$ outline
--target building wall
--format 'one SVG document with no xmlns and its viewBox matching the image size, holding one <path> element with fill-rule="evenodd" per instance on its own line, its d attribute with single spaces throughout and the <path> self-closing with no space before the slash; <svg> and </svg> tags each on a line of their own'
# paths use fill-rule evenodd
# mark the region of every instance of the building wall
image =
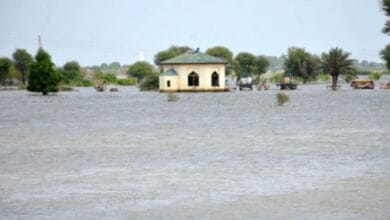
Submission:
<svg viewBox="0 0 390 220">
<path fill-rule="evenodd" d="M 179 77 L 177 76 L 160 76 L 159 79 L 159 88 L 161 92 L 173 92 L 178 91 L 179 85 L 179 81 L 178 83 Z M 170 82 L 170 86 L 169 88 L 167 84 L 168 80 Z"/>
<path fill-rule="evenodd" d="M 226 90 L 225 85 L 225 64 L 183 64 L 179 65 L 163 65 L 163 71 L 166 71 L 172 68 L 179 74 L 176 76 L 178 79 L 177 83 L 178 83 L 177 91 L 222 91 Z M 193 87 L 195 86 L 188 86 L 188 75 L 194 71 L 199 75 L 199 86 Z M 212 86 L 211 80 L 213 72 L 217 72 L 219 76 L 219 87 Z M 161 82 L 161 80 L 164 76 L 160 77 L 160 90 L 165 90 L 166 82 Z"/>
</svg>

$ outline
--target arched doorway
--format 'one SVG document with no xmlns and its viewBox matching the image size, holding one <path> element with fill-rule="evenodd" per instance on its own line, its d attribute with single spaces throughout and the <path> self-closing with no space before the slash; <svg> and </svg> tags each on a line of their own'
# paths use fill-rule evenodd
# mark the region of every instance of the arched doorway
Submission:
<svg viewBox="0 0 390 220">
<path fill-rule="evenodd" d="M 211 76 L 211 83 L 213 87 L 218 87 L 219 85 L 219 76 L 217 72 L 213 72 Z"/>
<path fill-rule="evenodd" d="M 194 71 L 192 72 L 188 75 L 188 86 L 199 86 L 199 75 L 195 72 Z"/>
</svg>

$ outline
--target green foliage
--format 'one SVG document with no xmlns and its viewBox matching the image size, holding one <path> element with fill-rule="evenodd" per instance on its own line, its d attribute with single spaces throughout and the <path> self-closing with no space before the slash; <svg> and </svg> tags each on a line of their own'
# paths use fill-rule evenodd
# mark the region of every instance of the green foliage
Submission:
<svg viewBox="0 0 390 220">
<path fill-rule="evenodd" d="M 346 52 L 344 52 L 341 48 L 335 47 L 337 48 L 333 48 L 327 53 L 323 53 L 322 56 L 322 65 L 323 71 L 329 73 L 332 77 L 332 88 L 333 90 L 337 90 L 337 80 L 339 75 L 344 75 L 347 79 L 350 78 L 356 77 L 357 70 L 355 69 L 354 64 L 354 60 L 350 59 L 349 60 L 350 53 Z"/>
<path fill-rule="evenodd" d="M 33 61 L 33 59 L 32 55 L 28 53 L 25 49 L 16 49 L 12 56 L 13 56 L 14 64 L 15 68 L 19 71 L 21 80 L 24 86 L 26 82 L 26 79 L 28 79 L 28 75 L 30 66 Z"/>
<path fill-rule="evenodd" d="M 247 52 L 242 52 L 238 54 L 237 55 L 234 59 L 234 66 L 236 74 L 238 78 L 241 78 L 242 74 L 246 73 L 250 73 L 252 70 L 252 66 L 254 62 L 255 58 L 256 57 L 252 54 Z"/>
<path fill-rule="evenodd" d="M 370 79 L 374 80 L 378 80 L 382 77 L 382 73 L 377 71 L 375 71 L 371 73 L 369 77 Z"/>
<path fill-rule="evenodd" d="M 179 100 L 179 98 L 176 93 L 168 93 L 167 96 L 167 101 L 170 102 L 174 102 Z"/>
<path fill-rule="evenodd" d="M 43 95 L 47 95 L 50 92 L 58 92 L 58 86 L 61 80 L 61 75 L 54 70 L 54 64 L 52 63 L 50 55 L 47 52 L 40 48 L 37 53 L 35 57 L 35 61 L 31 65 L 30 73 L 29 78 L 29 84 L 27 88 L 29 91 L 36 92 L 42 92 Z"/>
<path fill-rule="evenodd" d="M 10 59 L 6 57 L 1 57 L 0 60 L 0 83 L 3 84 L 4 84 L 5 79 L 6 79 L 10 68 L 12 63 Z"/>
<path fill-rule="evenodd" d="M 324 82 L 330 81 L 331 79 L 330 75 L 326 73 L 321 72 L 321 74 L 320 72 L 317 76 L 317 79 Z"/>
<path fill-rule="evenodd" d="M 82 80 L 78 82 L 79 83 L 75 85 L 77 86 L 88 87 L 94 86 L 94 84 L 92 80 L 86 79 L 82 79 Z"/>
<path fill-rule="evenodd" d="M 229 75 L 232 73 L 233 69 L 232 70 L 232 65 L 229 65 L 230 64 L 232 63 L 233 59 L 233 54 L 228 48 L 221 46 L 217 46 L 207 49 L 206 54 L 216 57 L 222 58 L 223 59 L 229 63 L 226 69 L 226 74 Z"/>
<path fill-rule="evenodd" d="M 130 78 L 122 79 L 120 79 L 116 82 L 120 85 L 125 86 L 132 86 L 136 84 L 137 82 L 136 78 L 132 77 L 128 77 Z"/>
<path fill-rule="evenodd" d="M 154 57 L 154 63 L 157 65 L 159 65 L 162 61 L 175 57 L 184 53 L 187 51 L 191 50 L 193 49 L 187 46 L 172 46 L 165 50 L 161 51 L 157 53 Z"/>
<path fill-rule="evenodd" d="M 117 83 L 117 79 L 116 75 L 111 73 L 108 73 L 103 75 L 103 80 L 107 82 L 108 83 L 115 84 Z"/>
<path fill-rule="evenodd" d="M 304 83 L 315 80 L 320 68 L 320 59 L 317 57 L 307 52 L 302 48 L 290 47 L 292 48 L 288 48 L 288 53 L 284 57 L 284 66 L 285 72 L 291 74 L 295 77 L 301 77 Z"/>
<path fill-rule="evenodd" d="M 274 83 L 278 82 L 282 82 L 283 78 L 283 74 L 284 76 L 283 72 L 276 72 L 272 74 L 270 78 L 270 81 Z"/>
<path fill-rule="evenodd" d="M 139 86 L 141 91 L 145 91 L 156 90 L 159 88 L 159 75 L 155 73 L 156 74 L 149 75 L 146 77 L 145 78 Z"/>
<path fill-rule="evenodd" d="M 128 70 L 128 76 L 132 77 L 136 77 L 138 79 L 138 83 L 139 82 L 148 76 L 150 76 L 154 74 L 156 72 L 154 66 L 153 66 L 147 62 L 143 61 L 138 61 L 130 66 Z"/>
<path fill-rule="evenodd" d="M 386 62 L 387 69 L 389 69 L 390 71 L 390 44 L 388 44 L 380 53 L 381 58 Z"/>
<path fill-rule="evenodd" d="M 385 15 L 389 17 L 390 15 L 390 0 L 382 0 L 382 9 L 385 13 Z M 382 30 L 382 32 L 389 35 L 390 33 L 390 22 L 388 19 L 385 24 L 385 26 Z"/>
<path fill-rule="evenodd" d="M 280 106 L 284 105 L 285 103 L 289 101 L 289 97 L 286 93 L 282 92 L 278 92 L 276 95 L 277 100 L 277 104 Z"/>
<path fill-rule="evenodd" d="M 62 70 L 61 70 L 63 82 L 66 84 L 77 84 L 81 82 L 82 81 L 81 68 L 78 62 L 76 61 L 72 61 L 65 63 Z"/>
<path fill-rule="evenodd" d="M 253 61 L 253 63 L 251 67 L 251 71 L 256 77 L 259 81 L 261 74 L 265 73 L 268 69 L 270 64 L 268 60 L 265 56 L 263 56 L 259 55 L 261 56 L 256 56 Z"/>
</svg>

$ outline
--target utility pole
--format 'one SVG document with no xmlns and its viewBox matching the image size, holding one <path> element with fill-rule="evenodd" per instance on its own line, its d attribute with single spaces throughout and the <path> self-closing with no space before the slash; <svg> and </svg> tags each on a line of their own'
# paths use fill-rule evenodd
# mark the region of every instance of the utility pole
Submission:
<svg viewBox="0 0 390 220">
<path fill-rule="evenodd" d="M 40 49 L 44 48 L 42 46 L 42 42 L 41 37 L 42 36 L 38 35 L 38 43 L 39 49 Z"/>
</svg>

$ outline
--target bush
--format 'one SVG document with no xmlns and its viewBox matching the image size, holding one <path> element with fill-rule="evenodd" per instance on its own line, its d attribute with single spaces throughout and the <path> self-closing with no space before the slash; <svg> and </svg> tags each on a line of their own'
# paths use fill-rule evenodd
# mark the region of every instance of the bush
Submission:
<svg viewBox="0 0 390 220">
<path fill-rule="evenodd" d="M 369 77 L 370 79 L 374 80 L 378 80 L 382 77 L 382 73 L 378 71 L 375 71 L 371 73 Z"/>
<path fill-rule="evenodd" d="M 109 73 L 103 75 L 103 80 L 107 82 L 108 83 L 116 84 L 117 83 L 117 79 L 115 74 Z"/>
<path fill-rule="evenodd" d="M 176 93 L 168 93 L 167 96 L 167 101 L 170 102 L 178 101 L 179 98 Z"/>
<path fill-rule="evenodd" d="M 327 82 L 331 80 L 331 78 L 330 74 L 324 73 L 320 73 L 318 76 L 318 80 L 323 82 Z"/>
<path fill-rule="evenodd" d="M 146 91 L 157 90 L 159 87 L 159 76 L 157 74 L 153 74 L 153 75 L 148 76 L 143 80 L 139 86 L 141 90 L 142 91 Z"/>
<path fill-rule="evenodd" d="M 283 104 L 289 101 L 289 96 L 283 92 L 280 92 L 276 94 L 277 102 L 279 106 L 285 105 Z"/>
<path fill-rule="evenodd" d="M 124 79 L 120 79 L 116 82 L 120 85 L 125 86 L 131 86 L 136 85 L 137 80 L 135 79 L 137 78 L 130 77 L 128 78 Z"/>
</svg>

